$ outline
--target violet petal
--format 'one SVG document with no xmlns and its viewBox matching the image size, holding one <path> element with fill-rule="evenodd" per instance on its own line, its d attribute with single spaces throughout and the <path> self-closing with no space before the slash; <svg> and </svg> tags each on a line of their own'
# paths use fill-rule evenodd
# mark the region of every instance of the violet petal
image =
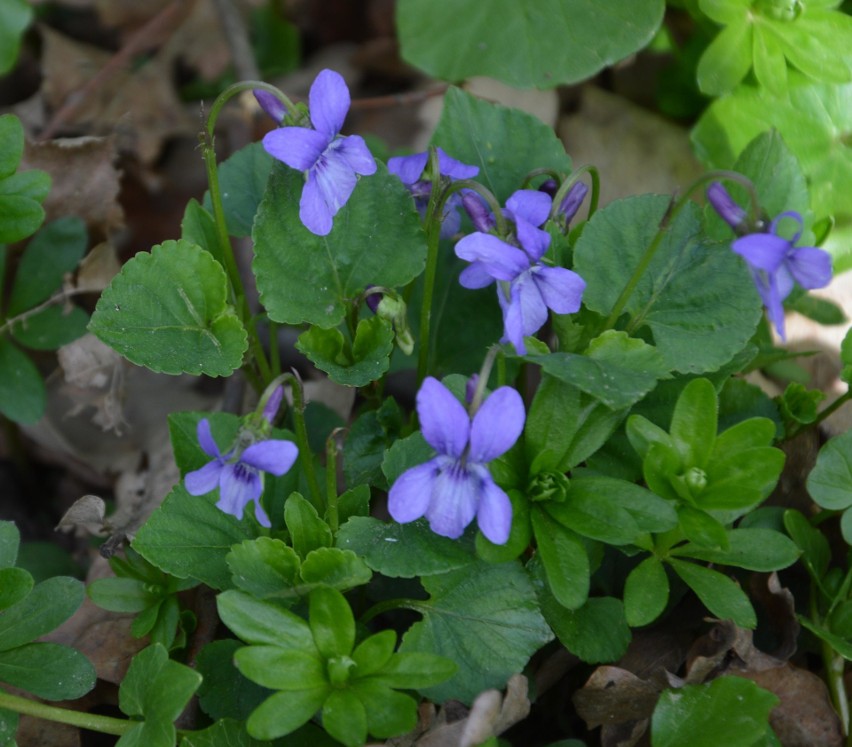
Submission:
<svg viewBox="0 0 852 747">
<path fill-rule="evenodd" d="M 184 485 L 187 491 L 190 495 L 197 496 L 205 495 L 215 489 L 219 484 L 220 477 L 224 464 L 218 459 L 208 462 L 203 468 L 187 473 L 184 479 Z"/>
<path fill-rule="evenodd" d="M 540 226 L 547 220 L 552 204 L 552 199 L 548 194 L 535 190 L 524 189 L 514 192 L 506 202 L 506 207 L 514 217 L 524 220 L 536 227 Z"/>
<path fill-rule="evenodd" d="M 197 425 L 197 436 L 200 446 L 205 453 L 209 455 L 217 458 L 221 457 L 221 453 L 217 444 L 213 438 L 209 421 L 207 418 L 202 418 Z"/>
<path fill-rule="evenodd" d="M 512 505 L 508 496 L 493 480 L 487 470 L 482 469 L 485 474 L 481 478 L 481 488 L 477 513 L 477 523 L 484 536 L 494 544 L 502 545 L 508 541 L 510 535 L 512 523 Z"/>
<path fill-rule="evenodd" d="M 540 266 L 534 273 L 532 277 L 540 292 L 546 306 L 556 313 L 561 314 L 568 314 L 577 312 L 580 307 L 586 283 L 578 274 L 565 268 Z"/>
<path fill-rule="evenodd" d="M 480 261 L 489 274 L 496 279 L 510 281 L 530 267 L 530 260 L 524 251 L 507 243 L 492 235 L 476 232 L 461 239 L 455 246 L 455 252 L 458 257 L 467 261 Z"/>
<path fill-rule="evenodd" d="M 425 377 L 416 398 L 417 413 L 421 424 L 421 430 L 425 439 L 438 453 L 456 458 L 460 457 L 468 441 L 470 422 L 469 415 L 463 406 L 443 384 L 433 377 Z"/>
<path fill-rule="evenodd" d="M 347 165 L 356 173 L 365 176 L 374 174 L 377 169 L 376 163 L 363 138 L 355 134 L 336 141 L 333 145 L 333 149 L 336 156 L 344 160 Z"/>
<path fill-rule="evenodd" d="M 220 499 L 217 503 L 217 507 L 241 520 L 244 508 L 251 500 L 257 500 L 262 492 L 262 486 L 260 478 L 256 470 L 239 462 L 224 466 L 220 480 Z"/>
<path fill-rule="evenodd" d="M 333 225 L 333 215 L 326 202 L 319 186 L 316 173 L 312 170 L 308 175 L 300 200 L 300 206 L 299 217 L 304 226 L 315 235 L 324 236 L 331 232 Z"/>
<path fill-rule="evenodd" d="M 328 146 L 329 141 L 323 134 L 311 129 L 299 127 L 284 127 L 271 131 L 265 135 L 262 142 L 265 150 L 274 157 L 292 168 L 303 171 L 313 168 L 317 161 Z"/>
<path fill-rule="evenodd" d="M 732 243 L 732 250 L 744 258 L 753 268 L 772 273 L 776 271 L 784 260 L 790 244 L 786 239 L 770 233 L 754 233 L 741 237 Z"/>
<path fill-rule="evenodd" d="M 388 172 L 396 175 L 405 185 L 413 185 L 419 180 L 425 168 L 428 161 L 428 153 L 413 154 L 415 155 L 395 157 L 391 158 L 387 161 Z"/>
<path fill-rule="evenodd" d="M 416 520 L 425 514 L 428 508 L 432 495 L 435 479 L 438 473 L 438 465 L 434 459 L 424 464 L 411 468 L 398 477 L 390 489 L 388 496 L 388 510 L 392 518 L 399 523 L 405 523 Z"/>
<path fill-rule="evenodd" d="M 792 276 L 799 285 L 806 289 L 813 289 L 825 287 L 830 281 L 832 277 L 832 263 L 831 256 L 824 250 L 814 247 L 798 247 L 788 254 L 786 265 Z"/>
<path fill-rule="evenodd" d="M 518 439 L 524 427 L 525 413 L 523 402 L 519 393 L 511 387 L 504 386 L 497 389 L 488 396 L 476 413 L 473 419 L 470 432 L 470 448 L 469 457 L 472 462 L 483 463 L 495 459 L 510 449 Z"/>
<path fill-rule="evenodd" d="M 470 289 L 477 289 L 486 287 L 495 281 L 489 273 L 486 266 L 482 262 L 476 261 L 472 261 L 467 267 L 463 269 L 459 276 L 459 283 L 464 287 Z"/>
<path fill-rule="evenodd" d="M 298 455 L 298 449 L 295 444 L 289 441 L 271 439 L 258 442 L 246 448 L 240 456 L 240 460 L 246 464 L 277 476 L 281 476 L 289 470 L 295 462 Z"/>
<path fill-rule="evenodd" d="M 341 130 L 344 121 L 350 107 L 350 94 L 347 86 L 341 75 L 334 71 L 326 69 L 320 72 L 311 87 L 309 94 L 309 107 L 311 122 L 316 130 L 323 134 L 328 142 Z"/>
<path fill-rule="evenodd" d="M 480 479 L 455 460 L 447 460 L 446 464 L 435 478 L 431 501 L 425 515 L 433 532 L 454 539 L 461 536 L 476 514 L 480 491 Z"/>
</svg>

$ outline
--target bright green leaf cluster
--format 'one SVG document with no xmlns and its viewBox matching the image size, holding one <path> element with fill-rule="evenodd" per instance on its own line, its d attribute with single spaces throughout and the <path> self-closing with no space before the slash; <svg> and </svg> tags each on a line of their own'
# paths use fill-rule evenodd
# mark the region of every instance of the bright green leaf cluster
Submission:
<svg viewBox="0 0 852 747">
<path fill-rule="evenodd" d="M 839 0 L 713 0 L 699 0 L 699 6 L 704 13 L 724 28 L 707 49 L 699 62 L 697 72 L 699 88 L 707 95 L 720 96 L 735 88 L 752 68 L 759 84 L 778 96 L 784 95 L 788 85 L 787 62 L 819 82 L 844 83 L 852 80 L 852 70 L 848 58 L 848 50 L 852 40 L 852 17 L 834 9 L 840 4 Z"/>
<path fill-rule="evenodd" d="M 201 683 L 201 675 L 190 668 L 170 659 L 167 650 L 156 642 L 135 655 L 119 689 L 119 708 L 128 716 L 141 720 L 124 733 L 117 743 L 117 747 L 174 747 L 178 732 L 173 724 Z"/>
<path fill-rule="evenodd" d="M 260 739 L 273 739 L 290 733 L 309 720 L 319 710 L 324 730 L 344 744 L 356 747 L 365 743 L 368 733 L 378 738 L 397 736 L 413 728 L 416 722 L 416 700 L 395 690 L 422 688 L 439 683 L 452 675 L 456 667 L 450 660 L 428 653 L 395 653 L 396 633 L 385 631 L 368 637 L 356 645 L 355 621 L 348 603 L 340 592 L 328 587 L 318 587 L 309 594 L 309 622 L 285 610 L 236 591 L 226 592 L 218 597 L 220 617 L 237 635 L 249 644 L 235 653 L 236 667 L 249 679 L 275 691 L 249 717 L 247 724 L 249 734 Z"/>
<path fill-rule="evenodd" d="M 84 586 L 77 579 L 56 576 L 36 585 L 28 572 L 15 567 L 20 538 L 14 523 L 2 521 L 0 525 L 0 682 L 28 691 L 41 698 L 52 700 L 78 699 L 95 685 L 95 671 L 88 659 L 76 650 L 60 644 L 35 641 L 40 637 L 54 630 L 72 615 L 84 600 Z"/>
<path fill-rule="evenodd" d="M 164 572 L 149 563 L 131 548 L 126 548 L 124 559 L 114 555 L 108 562 L 116 576 L 94 580 L 87 588 L 87 594 L 98 606 L 114 612 L 137 613 L 130 630 L 135 637 L 149 636 L 151 643 L 158 643 L 167 649 L 185 646 L 186 633 L 180 622 L 181 611 L 176 594 L 198 584 L 194 579 L 179 579 Z"/>
</svg>

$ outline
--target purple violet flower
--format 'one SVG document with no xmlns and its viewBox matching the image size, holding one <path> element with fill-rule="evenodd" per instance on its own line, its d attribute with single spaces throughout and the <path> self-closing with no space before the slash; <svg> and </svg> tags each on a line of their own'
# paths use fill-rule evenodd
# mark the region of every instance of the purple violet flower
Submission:
<svg viewBox="0 0 852 747">
<path fill-rule="evenodd" d="M 451 392 L 435 378 L 426 377 L 417 395 L 417 410 L 424 438 L 438 453 L 431 461 L 407 470 L 394 483 L 389 492 L 388 507 L 391 516 L 400 523 L 411 522 L 425 515 L 434 533 L 454 539 L 460 537 L 475 516 L 483 535 L 495 544 L 505 544 L 509 537 L 512 521 L 512 507 L 508 496 L 494 481 L 486 464 L 510 449 L 522 432 L 525 419 L 523 402 L 518 392 L 509 387 L 500 387 L 487 398 L 472 418 Z"/>
<path fill-rule="evenodd" d="M 471 263 L 460 275 L 459 280 L 462 286 L 471 289 L 482 288 L 498 280 L 498 297 L 504 316 L 504 335 L 501 342 L 511 342 L 520 356 L 526 354 L 524 336 L 534 334 L 546 323 L 549 309 L 559 314 L 574 313 L 579 309 L 585 284 L 581 277 L 572 271 L 561 267 L 546 266 L 539 261 L 550 245 L 551 236 L 539 227 L 547 220 L 552 200 L 547 194 L 534 190 L 519 190 L 510 197 L 506 204 L 505 215 L 516 222 L 515 245 L 493 235 L 477 232 L 464 237 L 455 246 L 456 255 Z"/>
<path fill-rule="evenodd" d="M 204 418 L 198 422 L 197 435 L 202 451 L 214 458 L 200 469 L 188 473 L 185 477 L 185 488 L 190 495 L 199 496 L 208 493 L 218 487 L 220 495 L 217 507 L 224 512 L 232 515 L 241 520 L 247 504 L 254 501 L 256 518 L 261 525 L 270 527 L 271 523 L 259 500 L 263 489 L 261 471 L 280 476 L 286 473 L 293 465 L 298 455 L 298 448 L 291 441 L 268 439 L 255 442 L 238 452 L 235 448 L 222 455 L 212 435 L 208 419 Z"/>
<path fill-rule="evenodd" d="M 432 181 L 421 179 L 428 164 L 429 152 L 424 152 L 408 156 L 390 158 L 387 164 L 389 172 L 398 176 L 414 197 L 416 207 L 423 218 L 425 214 L 432 188 Z M 465 164 L 453 158 L 439 147 L 437 149 L 439 174 L 450 179 L 471 179 L 479 173 L 479 167 Z M 443 220 L 440 234 L 441 238 L 450 238 L 460 230 L 461 218 L 457 210 L 462 204 L 461 194 L 455 193 L 445 201 L 443 212 Z"/>
<path fill-rule="evenodd" d="M 316 235 L 326 236 L 333 228 L 333 218 L 350 197 L 355 187 L 358 175 L 370 175 L 376 172 L 376 164 L 362 137 L 355 135 L 337 137 L 350 106 L 350 94 L 342 77 L 334 71 L 322 70 L 310 88 L 309 109 L 313 129 L 298 127 L 283 127 L 268 133 L 263 139 L 263 146 L 271 155 L 291 167 L 308 173 L 300 202 L 300 218 L 305 227 Z"/>
<path fill-rule="evenodd" d="M 788 211 L 777 216 L 771 223 L 767 233 L 751 233 L 735 240 L 732 245 L 733 251 L 743 257 L 748 264 L 759 294 L 766 309 L 769 320 L 775 327 L 781 339 L 786 341 L 783 302 L 793 289 L 795 282 L 807 290 L 824 287 L 832 278 L 831 256 L 826 252 L 816 247 L 795 247 L 796 243 L 801 236 L 803 223 L 801 215 L 794 211 Z M 778 223 L 787 216 L 797 222 L 798 229 L 792 239 L 787 239 L 777 234 Z"/>
</svg>

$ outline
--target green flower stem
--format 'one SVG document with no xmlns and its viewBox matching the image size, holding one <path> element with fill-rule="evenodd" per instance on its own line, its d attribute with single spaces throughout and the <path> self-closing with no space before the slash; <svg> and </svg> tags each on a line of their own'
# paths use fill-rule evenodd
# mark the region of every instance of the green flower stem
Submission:
<svg viewBox="0 0 852 747">
<path fill-rule="evenodd" d="M 488 351 L 481 367 L 469 408 L 469 414 L 472 419 L 481 405 L 494 362 L 497 355 L 501 352 L 501 348 L 497 345 L 493 345 Z"/>
<path fill-rule="evenodd" d="M 424 380 L 429 369 L 429 363 L 431 348 L 431 324 L 432 302 L 437 269 L 440 228 L 440 222 L 432 221 L 427 227 L 427 255 L 424 276 L 423 299 L 422 303 L 420 321 L 417 377 L 418 385 Z"/>
<path fill-rule="evenodd" d="M 137 722 L 126 719 L 122 719 L 99 715 L 53 706 L 7 693 L 0 689 L 0 708 L 5 708 L 20 714 L 32 716 L 42 719 L 66 724 L 89 730 L 119 736 L 123 735 L 133 727 Z"/>
<path fill-rule="evenodd" d="M 289 111 L 293 111 L 293 105 L 288 98 L 274 87 L 258 81 L 247 81 L 232 85 L 220 94 L 214 102 L 207 120 L 206 127 L 201 137 L 202 149 L 207 175 L 218 246 L 217 258 L 222 262 L 230 282 L 232 299 L 242 322 L 247 329 L 250 348 L 261 378 L 264 383 L 269 382 L 273 375 L 257 333 L 256 327 L 252 320 L 238 267 L 235 259 L 222 204 L 215 150 L 215 126 L 220 112 L 229 99 L 246 90 L 261 89 L 273 94 L 282 101 Z"/>
<path fill-rule="evenodd" d="M 529 186 L 534 179 L 540 176 L 546 176 L 552 179 L 557 183 L 561 183 L 564 175 L 552 168 L 539 168 L 531 171 L 527 174 L 521 184 L 521 189 L 535 189 Z"/>
<path fill-rule="evenodd" d="M 429 361 L 431 349 L 431 314 L 437 268 L 441 220 L 442 214 L 440 210 L 443 204 L 437 186 L 440 182 L 439 162 L 436 147 L 430 147 L 428 169 L 432 175 L 433 183 L 425 219 L 425 229 L 427 240 L 427 252 L 420 322 L 417 376 L 418 385 L 424 380 L 429 369 Z"/>
<path fill-rule="evenodd" d="M 840 719 L 843 733 L 847 738 L 847 745 L 852 746 L 852 735 L 850 735 L 850 715 L 849 698 L 847 694 L 844 680 L 845 664 L 845 659 L 836 652 L 828 642 L 820 639 L 820 648 L 827 682 L 832 702 Z M 811 620 L 818 625 L 821 619 L 818 609 L 816 586 L 811 583 L 809 606 Z"/>
<path fill-rule="evenodd" d="M 327 503 L 326 520 L 333 534 L 336 534 L 339 528 L 337 470 L 337 463 L 339 448 L 337 437 L 345 429 L 335 428 L 326 440 L 326 499 Z"/>
<path fill-rule="evenodd" d="M 299 458 L 307 479 L 313 505 L 321 516 L 325 513 L 325 502 L 322 495 L 314 466 L 313 456 L 309 444 L 304 414 L 305 406 L 303 391 L 301 381 L 292 374 L 286 374 L 281 378 L 289 378 L 293 399 L 293 418 L 296 437 L 299 450 Z"/>
<path fill-rule="evenodd" d="M 420 321 L 418 360 L 418 384 L 422 382 L 429 369 L 429 360 L 431 349 L 431 320 L 432 304 L 437 267 L 440 232 L 444 206 L 451 195 L 463 189 L 469 189 L 475 191 L 485 199 L 494 215 L 499 233 L 504 236 L 509 231 L 500 206 L 493 194 L 479 183 L 468 180 L 457 180 L 446 186 L 443 190 L 432 189 L 425 219 L 425 228 L 427 239 L 427 256 L 424 274 L 423 296 Z M 429 171 L 434 175 L 432 184 L 438 184 L 440 179 L 437 152 L 434 148 L 430 148 Z"/>
<path fill-rule="evenodd" d="M 745 177 L 733 171 L 717 170 L 706 173 L 693 182 L 679 198 L 673 198 L 661 219 L 657 232 L 641 258 L 633 274 L 619 296 L 604 324 L 601 332 L 612 329 L 618 320 L 638 284 L 646 272 L 669 229 L 674 219 L 691 197 L 692 193 L 708 182 L 724 179 L 736 182 L 746 188 L 749 194 L 751 216 L 756 219 L 759 214 L 759 203 L 752 183 Z"/>
</svg>

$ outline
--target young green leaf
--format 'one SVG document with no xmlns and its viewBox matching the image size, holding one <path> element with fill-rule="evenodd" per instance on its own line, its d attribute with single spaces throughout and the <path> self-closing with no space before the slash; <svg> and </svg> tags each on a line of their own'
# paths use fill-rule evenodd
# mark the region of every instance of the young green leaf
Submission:
<svg viewBox="0 0 852 747">
<path fill-rule="evenodd" d="M 668 601 L 670 588 L 668 578 L 663 564 L 654 555 L 646 558 L 630 572 L 625 582 L 623 597 L 625 620 L 630 627 L 639 627 L 649 624 L 658 618 L 664 610 Z"/>
<path fill-rule="evenodd" d="M 652 740 L 654 747 L 716 747 L 722 743 L 731 747 L 755 747 L 771 730 L 768 720 L 771 709 L 779 702 L 778 697 L 746 679 L 734 676 L 724 676 L 704 684 L 664 690 L 654 711 L 651 723 Z"/>
<path fill-rule="evenodd" d="M 743 628 L 755 628 L 757 623 L 755 612 L 747 596 L 738 585 L 728 577 L 716 571 L 669 557 L 668 562 L 679 576 L 696 594 L 709 611 L 721 619 L 730 619 Z"/>
<path fill-rule="evenodd" d="M 590 566 L 588 555 L 581 539 L 570 529 L 556 521 L 549 510 L 536 507 L 531 511 L 532 527 L 536 540 L 538 555 L 545 571 L 549 588 L 560 605 L 568 609 L 576 609 L 583 605 L 588 597 L 589 590 Z M 552 508 L 562 507 L 559 503 Z"/>
</svg>

